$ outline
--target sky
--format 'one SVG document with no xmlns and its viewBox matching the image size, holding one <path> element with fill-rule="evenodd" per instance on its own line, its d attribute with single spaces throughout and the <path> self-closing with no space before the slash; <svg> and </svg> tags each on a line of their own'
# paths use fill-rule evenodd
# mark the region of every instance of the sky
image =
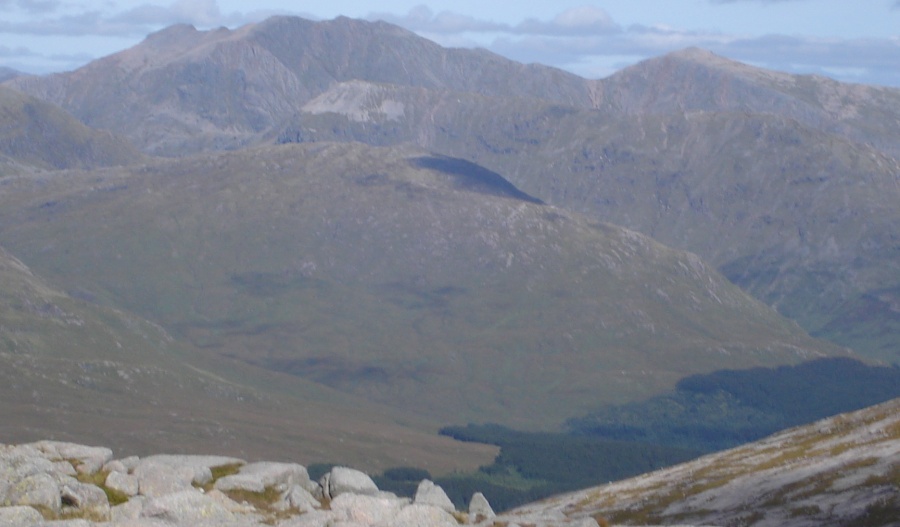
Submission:
<svg viewBox="0 0 900 527">
<path fill-rule="evenodd" d="M 536 62 L 558 67 L 588 78 L 602 78 L 641 60 L 692 46 L 702 47 L 724 57 L 775 70 L 828 76 L 843 81 L 900 87 L 900 0 L 617 0 L 568 2 L 564 0 L 383 0 L 369 3 L 357 0 L 299 1 L 271 0 L 180 0 L 159 2 L 144 0 L 0 0 L 0 66 L 41 74 L 75 69 L 94 59 L 131 47 L 150 33 L 175 23 L 189 23 L 200 29 L 241 26 L 281 13 L 319 20 L 342 16 L 395 23 L 448 47 L 481 47 L 520 62 Z"/>
</svg>

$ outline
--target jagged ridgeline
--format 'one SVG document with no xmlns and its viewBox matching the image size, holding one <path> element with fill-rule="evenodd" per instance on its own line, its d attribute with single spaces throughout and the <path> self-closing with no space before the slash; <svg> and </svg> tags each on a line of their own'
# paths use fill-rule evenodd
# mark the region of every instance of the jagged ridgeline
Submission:
<svg viewBox="0 0 900 527">
<path fill-rule="evenodd" d="M 553 426 L 602 404 L 643 398 L 670 387 L 685 375 L 722 369 L 793 363 L 839 350 L 808 337 L 799 328 L 740 291 L 695 256 L 667 248 L 642 235 L 535 202 L 497 174 L 466 162 L 436 156 L 412 147 L 375 148 L 358 144 L 320 143 L 269 147 L 92 172 L 21 178 L 8 183 L 0 199 L 0 240 L 38 271 L 81 298 L 127 309 L 160 323 L 178 339 L 204 353 L 294 375 L 448 424 L 490 421 L 529 426 Z"/>
</svg>

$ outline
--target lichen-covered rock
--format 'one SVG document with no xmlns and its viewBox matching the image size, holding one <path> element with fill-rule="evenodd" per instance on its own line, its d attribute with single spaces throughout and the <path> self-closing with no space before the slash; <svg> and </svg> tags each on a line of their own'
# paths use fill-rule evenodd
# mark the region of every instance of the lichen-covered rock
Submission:
<svg viewBox="0 0 900 527">
<path fill-rule="evenodd" d="M 60 487 L 60 496 L 63 506 L 70 507 L 76 509 L 81 513 L 90 514 L 91 517 L 97 517 L 108 518 L 110 513 L 110 506 L 106 493 L 97 486 L 76 481 L 72 481 Z"/>
<path fill-rule="evenodd" d="M 132 520 L 140 518 L 146 498 L 142 496 L 134 496 L 125 503 L 112 507 L 110 511 L 110 520 L 117 523 L 117 525 L 126 521 L 124 520 Z"/>
<path fill-rule="evenodd" d="M 429 505 L 434 506 L 451 513 L 456 510 L 454 505 L 442 488 L 426 478 L 419 483 L 415 496 L 414 503 L 422 505 Z"/>
<path fill-rule="evenodd" d="M 192 484 L 195 473 L 192 467 L 182 467 L 153 462 L 142 462 L 134 471 L 134 476 L 138 479 L 139 494 L 149 497 L 158 497 L 192 488 Z"/>
<path fill-rule="evenodd" d="M 109 461 L 114 457 L 111 449 L 104 447 L 95 447 L 66 442 L 54 441 L 40 441 L 34 444 L 36 448 L 42 452 L 47 459 L 54 460 L 71 460 L 79 473 L 91 474 L 98 471 Z"/>
<path fill-rule="evenodd" d="M 459 527 L 457 520 L 449 513 L 437 507 L 427 505 L 413 504 L 403 508 L 389 523 L 379 525 L 379 527 Z"/>
<path fill-rule="evenodd" d="M 344 493 L 349 493 L 361 495 L 376 495 L 379 491 L 378 487 L 370 477 L 361 471 L 345 467 L 335 467 L 323 477 L 322 485 L 323 491 L 328 498 L 332 500 Z"/>
<path fill-rule="evenodd" d="M 156 518 L 178 524 L 187 524 L 202 521 L 229 522 L 235 521 L 235 515 L 215 499 L 205 495 L 194 489 L 184 490 L 153 498 L 144 503 L 141 517 Z"/>
<path fill-rule="evenodd" d="M 106 487 L 110 489 L 130 497 L 138 494 L 139 488 L 138 478 L 133 475 L 116 471 L 114 471 L 109 473 L 105 481 Z"/>
<path fill-rule="evenodd" d="M 392 519 L 397 516 L 402 508 L 408 504 L 408 500 L 344 493 L 335 498 L 330 505 L 331 510 L 335 516 L 337 521 L 355 523 L 363 525 L 389 525 Z"/>
<path fill-rule="evenodd" d="M 120 460 L 112 460 L 104 465 L 101 470 L 108 473 L 117 472 L 125 474 L 129 473 L 129 468 Z"/>
<path fill-rule="evenodd" d="M 277 527 L 324 527 L 334 525 L 333 519 L 331 513 L 327 511 L 323 511 L 315 510 L 284 521 L 279 523 Z"/>
<path fill-rule="evenodd" d="M 321 503 L 307 490 L 303 487 L 299 485 L 293 485 L 284 491 L 277 502 L 272 506 L 277 510 L 286 510 L 293 509 L 301 512 L 309 512 L 321 507 Z"/>
<path fill-rule="evenodd" d="M 496 515 L 485 496 L 480 492 L 475 492 L 469 502 L 468 513 L 473 522 L 478 522 L 494 518 Z"/>
<path fill-rule="evenodd" d="M 56 480 L 48 473 L 38 473 L 26 477 L 12 483 L 6 491 L 6 497 L 3 505 L 19 505 L 41 507 L 53 512 L 58 512 L 61 508 L 61 499 Z"/>
<path fill-rule="evenodd" d="M 12 506 L 10 507 L 0 507 L 0 525 L 6 526 L 25 525 L 42 522 L 44 517 L 34 508 L 27 506 Z"/>
<path fill-rule="evenodd" d="M 191 483 L 198 485 L 203 485 L 212 481 L 212 469 L 218 467 L 232 465 L 243 465 L 247 463 L 243 460 L 238 458 L 223 456 L 201 455 L 153 455 L 140 460 L 137 466 L 134 470 L 137 470 L 141 465 L 150 464 L 163 465 L 192 471 Z"/>
</svg>

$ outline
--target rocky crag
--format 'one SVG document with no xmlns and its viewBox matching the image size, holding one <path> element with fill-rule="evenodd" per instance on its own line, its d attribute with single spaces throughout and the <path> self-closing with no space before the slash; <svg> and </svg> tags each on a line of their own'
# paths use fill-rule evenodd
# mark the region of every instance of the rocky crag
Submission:
<svg viewBox="0 0 900 527">
<path fill-rule="evenodd" d="M 116 459 L 110 449 L 56 441 L 42 441 L 34 443 L 0 446 L 0 525 L 78 527 L 102 526 L 117 527 L 214 526 L 245 527 L 276 525 L 282 527 L 347 526 L 424 526 L 491 525 L 495 514 L 481 493 L 474 494 L 467 512 L 457 511 L 442 488 L 427 480 L 421 482 L 413 500 L 379 490 L 370 477 L 354 468 L 334 467 L 317 482 L 311 481 L 306 467 L 295 463 L 249 462 L 232 457 L 205 455 L 157 455 Z M 583 521 L 572 522 L 561 520 L 543 525 L 589 525 Z"/>
</svg>

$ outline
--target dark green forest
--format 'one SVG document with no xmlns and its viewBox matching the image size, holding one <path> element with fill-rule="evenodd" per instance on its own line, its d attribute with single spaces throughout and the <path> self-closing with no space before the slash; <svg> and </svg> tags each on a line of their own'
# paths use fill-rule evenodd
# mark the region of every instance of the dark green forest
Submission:
<svg viewBox="0 0 900 527">
<path fill-rule="evenodd" d="M 850 358 L 830 358 L 812 361 L 795 366 L 741 370 L 725 370 L 687 377 L 679 382 L 674 392 L 637 403 L 604 408 L 590 415 L 570 420 L 567 427 L 572 434 L 610 439 L 676 446 L 708 452 L 732 447 L 770 435 L 775 432 L 830 416 L 871 406 L 900 396 L 900 368 L 868 365 Z"/>
<path fill-rule="evenodd" d="M 778 431 L 833 415 L 863 408 L 900 396 L 900 368 L 868 365 L 845 357 L 811 361 L 800 365 L 744 370 L 726 370 L 684 378 L 671 393 L 633 404 L 606 407 L 589 415 L 569 420 L 567 432 L 557 433 L 516 431 L 499 425 L 489 424 L 444 427 L 441 433 L 459 440 L 497 445 L 502 449 L 494 462 L 472 473 L 435 478 L 458 507 L 465 507 L 473 492 L 483 492 L 497 512 L 555 494 L 618 480 L 689 460 L 705 453 L 725 449 L 762 438 Z M 379 488 L 412 497 L 419 482 L 431 474 L 408 466 L 388 470 L 374 478 Z"/>
</svg>

